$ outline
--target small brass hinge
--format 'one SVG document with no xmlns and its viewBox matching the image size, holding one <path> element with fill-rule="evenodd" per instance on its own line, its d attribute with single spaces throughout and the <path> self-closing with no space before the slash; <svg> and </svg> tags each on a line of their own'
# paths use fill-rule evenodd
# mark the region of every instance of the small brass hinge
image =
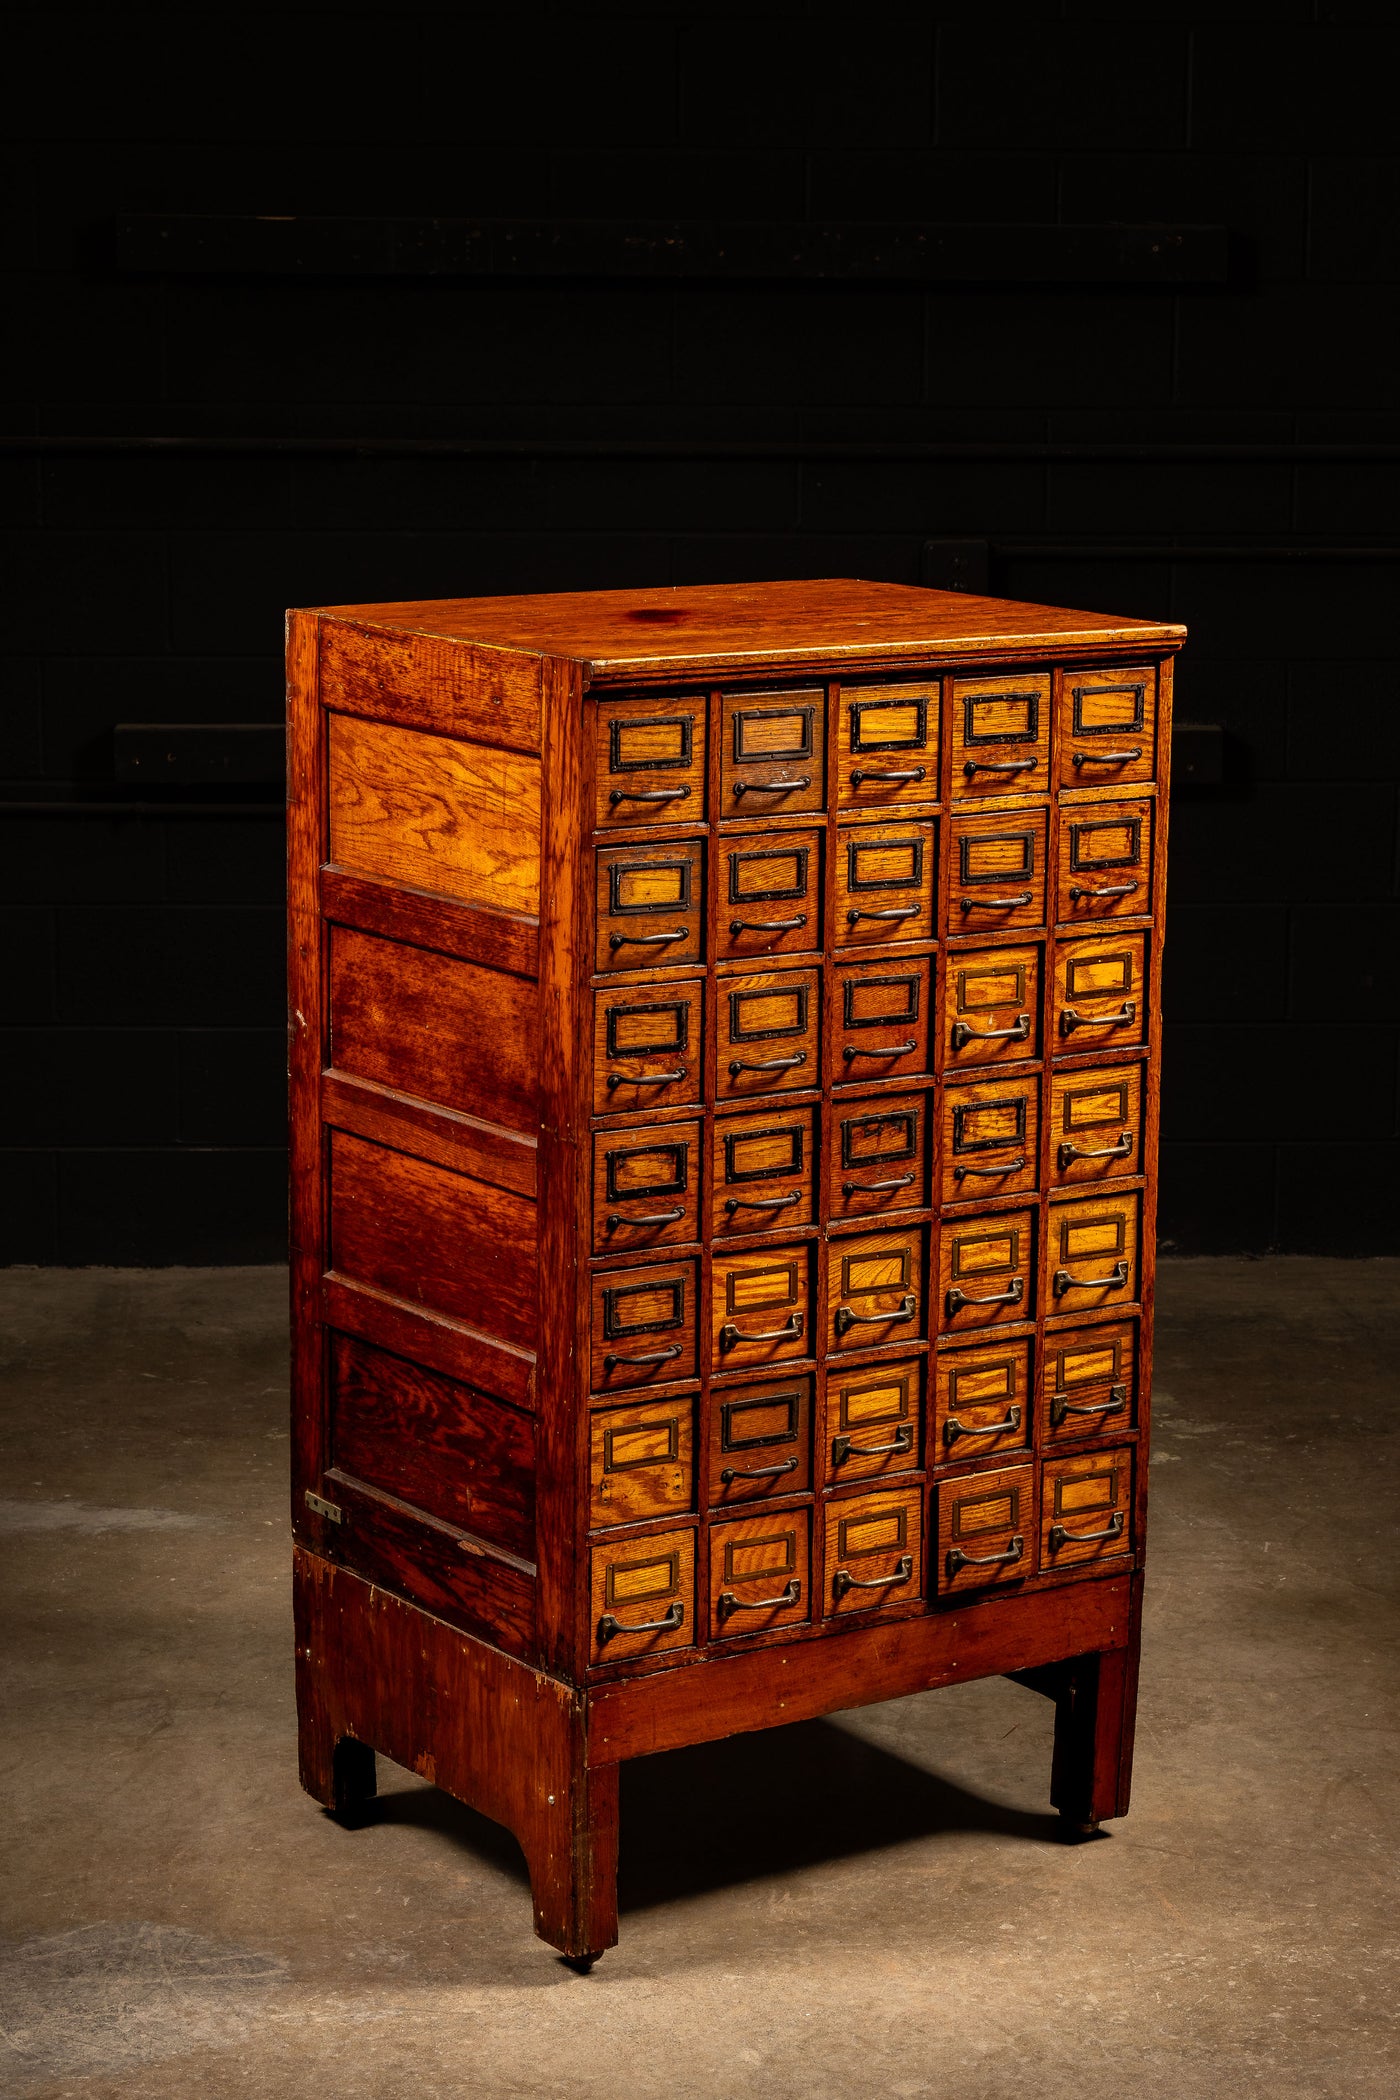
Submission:
<svg viewBox="0 0 1400 2100">
<path fill-rule="evenodd" d="M 308 1510 L 337 1524 L 344 1522 L 343 1512 L 340 1506 L 319 1496 L 308 1490 L 304 1497 Z"/>
</svg>

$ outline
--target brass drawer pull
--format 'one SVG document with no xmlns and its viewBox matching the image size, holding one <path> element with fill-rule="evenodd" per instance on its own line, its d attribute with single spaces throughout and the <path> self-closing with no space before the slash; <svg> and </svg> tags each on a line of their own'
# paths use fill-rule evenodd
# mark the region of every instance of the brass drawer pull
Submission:
<svg viewBox="0 0 1400 2100">
<path fill-rule="evenodd" d="M 1139 746 L 1119 751 L 1113 751 L 1098 753 L 1075 751 L 1072 756 L 1072 763 L 1077 769 L 1087 764 L 1094 765 L 1117 765 L 1136 761 L 1142 757 L 1143 747 Z"/>
<path fill-rule="evenodd" d="M 1051 1395 L 1049 1406 L 1051 1426 L 1060 1427 L 1067 1415 L 1094 1416 L 1107 1415 L 1121 1411 L 1127 1403 L 1127 1384 L 1120 1383 L 1109 1386 L 1110 1398 L 1104 1403 L 1071 1403 L 1066 1393 L 1058 1392 Z"/>
<path fill-rule="evenodd" d="M 754 792 L 778 794 L 805 789 L 811 785 L 811 776 L 800 776 L 794 779 L 765 782 L 747 782 L 735 784 L 733 790 L 734 797 L 741 800 L 746 793 Z"/>
<path fill-rule="evenodd" d="M 735 1612 L 764 1610 L 790 1607 L 799 1603 L 801 1599 L 801 1580 L 793 1576 L 779 1595 L 755 1600 L 740 1600 L 733 1592 L 726 1590 L 720 1592 L 716 1606 L 717 1614 L 722 1621 Z"/>
<path fill-rule="evenodd" d="M 1038 762 L 1034 759 L 1018 761 L 993 762 L 966 760 L 963 768 L 965 776 L 970 778 L 981 772 L 1000 774 L 1012 774 L 1035 770 Z"/>
<path fill-rule="evenodd" d="M 1118 1142 L 1109 1147 L 1093 1149 L 1083 1149 L 1068 1141 L 1059 1144 L 1057 1155 L 1059 1169 L 1063 1171 L 1076 1161 L 1130 1157 L 1134 1147 L 1133 1133 L 1129 1130 L 1122 1133 Z"/>
<path fill-rule="evenodd" d="M 681 1345 L 670 1345 L 659 1350 L 630 1356 L 607 1354 L 603 1359 L 605 1371 L 610 1372 L 620 1365 L 635 1366 L 663 1363 L 682 1355 Z"/>
<path fill-rule="evenodd" d="M 905 1042 L 871 1048 L 846 1046 L 843 1051 L 843 1059 L 849 1062 L 858 1057 L 877 1059 L 902 1055 L 915 1050 L 917 1046 L 915 1038 Z"/>
<path fill-rule="evenodd" d="M 644 1227 L 666 1224 L 680 1220 L 686 1215 L 682 1206 L 664 1212 L 628 1217 L 616 1212 L 607 1214 L 605 1222 L 610 1230 L 622 1225 L 637 1227 Z"/>
<path fill-rule="evenodd" d="M 890 1587 L 909 1581 L 913 1574 L 913 1555 L 906 1554 L 901 1556 L 893 1573 L 883 1578 L 854 1578 L 844 1567 L 837 1570 L 833 1578 L 833 1594 L 838 1603 L 852 1589 L 865 1590 Z"/>
<path fill-rule="evenodd" d="M 1128 1281 L 1129 1266 L 1127 1260 L 1121 1258 L 1115 1262 L 1112 1272 L 1106 1276 L 1075 1278 L 1069 1270 L 1062 1268 L 1055 1271 L 1053 1282 L 1054 1296 L 1061 1297 L 1071 1290 L 1092 1289 L 1096 1288 L 1121 1289 Z"/>
<path fill-rule="evenodd" d="M 926 768 L 920 767 L 904 770 L 878 769 L 856 769 L 850 776 L 853 787 L 858 787 L 868 781 L 884 783 L 897 783 L 907 781 L 922 781 L 926 776 Z"/>
<path fill-rule="evenodd" d="M 970 1296 L 956 1286 L 947 1292 L 945 1302 L 947 1314 L 950 1318 L 966 1306 L 982 1306 L 1004 1304 L 1020 1304 L 1024 1296 L 1024 1279 L 1018 1276 L 1013 1278 L 1009 1287 L 1005 1292 L 981 1297 Z"/>
<path fill-rule="evenodd" d="M 895 907 L 873 910 L 849 909 L 847 913 L 848 924 L 854 925 L 862 920 L 879 921 L 902 921 L 919 915 L 921 908 L 918 904 L 907 907 Z"/>
<path fill-rule="evenodd" d="M 1110 898 L 1134 893 L 1139 887 L 1137 880 L 1121 884 L 1100 886 L 1096 888 L 1072 886 L 1067 890 L 1071 901 L 1076 902 L 1086 899 Z"/>
<path fill-rule="evenodd" d="M 660 803 L 689 798 L 691 791 L 689 786 L 683 785 L 668 790 L 630 791 L 612 789 L 609 797 L 610 805 L 614 807 L 625 800 L 645 803 Z"/>
<path fill-rule="evenodd" d="M 1025 1154 L 1016 1157 L 1001 1167 L 977 1167 L 959 1166 L 954 1169 L 954 1180 L 960 1182 L 967 1177 L 988 1178 L 1001 1178 L 1024 1169 L 1027 1163 Z"/>
<path fill-rule="evenodd" d="M 732 1197 L 725 1199 L 724 1208 L 729 1215 L 744 1208 L 760 1211 L 778 1210 L 792 1206 L 801 1200 L 801 1190 L 793 1190 L 776 1197 L 765 1199 L 741 1199 Z"/>
<path fill-rule="evenodd" d="M 1060 1018 L 1060 1033 L 1068 1037 L 1079 1028 L 1087 1026 L 1114 1026 L 1133 1022 L 1136 1018 L 1136 1001 L 1126 1001 L 1117 1012 L 1101 1015 L 1084 1016 L 1071 1008 L 1063 1009 Z"/>
<path fill-rule="evenodd" d="M 852 1456 L 859 1457 L 908 1453 L 913 1447 L 913 1432 L 912 1423 L 899 1426 L 892 1441 L 872 1446 L 857 1446 L 850 1435 L 844 1434 L 834 1437 L 832 1445 L 832 1466 L 841 1466 Z"/>
<path fill-rule="evenodd" d="M 968 1023 L 958 1022 L 954 1024 L 951 1037 L 952 1048 L 956 1052 L 962 1050 L 969 1042 L 976 1041 L 1014 1040 L 1023 1041 L 1029 1040 L 1031 1021 L 1030 1013 L 1020 1013 L 1013 1026 L 1003 1029 L 977 1030 Z"/>
<path fill-rule="evenodd" d="M 688 1069 L 683 1067 L 676 1070 L 653 1075 L 643 1075 L 636 1077 L 611 1072 L 607 1078 L 607 1088 L 610 1093 L 620 1086 L 636 1086 L 667 1085 L 685 1080 L 688 1076 Z"/>
<path fill-rule="evenodd" d="M 615 951 L 624 945 L 665 945 L 688 939 L 690 930 L 686 927 L 675 931 L 661 933 L 650 936 L 625 936 L 615 932 L 610 935 L 610 948 Z"/>
<path fill-rule="evenodd" d="M 807 915 L 803 913 L 786 920 L 759 922 L 747 922 L 736 920 L 730 922 L 730 935 L 735 936 L 744 931 L 782 931 L 798 929 L 807 923 Z"/>
<path fill-rule="evenodd" d="M 856 1193 L 881 1192 L 905 1187 L 913 1183 L 917 1177 L 911 1172 L 900 1176 L 865 1184 L 850 1182 L 842 1183 L 842 1195 L 847 1198 Z"/>
<path fill-rule="evenodd" d="M 959 1548 L 950 1549 L 946 1557 L 947 1572 L 950 1578 L 954 1577 L 963 1567 L 978 1567 L 1017 1563 L 1024 1557 L 1024 1539 L 1020 1534 L 1012 1538 L 1007 1552 L 983 1556 L 969 1556 Z"/>
<path fill-rule="evenodd" d="M 859 1315 L 849 1307 L 842 1305 L 837 1308 L 834 1318 L 835 1333 L 839 1337 L 843 1336 L 856 1324 L 887 1324 L 900 1323 L 914 1318 L 917 1310 L 917 1298 L 915 1293 L 909 1292 L 903 1298 L 898 1308 L 890 1312 Z"/>
<path fill-rule="evenodd" d="M 1005 1419 L 1001 1422 L 981 1428 L 969 1428 L 956 1417 L 951 1417 L 945 1422 L 944 1435 L 945 1443 L 951 1447 L 960 1437 L 979 1438 L 991 1437 L 1014 1432 L 1020 1429 L 1022 1420 L 1022 1411 L 1019 1405 L 1011 1405 Z"/>
<path fill-rule="evenodd" d="M 610 1613 L 603 1614 L 599 1622 L 598 1637 L 600 1645 L 604 1645 L 616 1635 L 647 1633 L 673 1630 L 680 1627 L 684 1620 L 684 1606 L 678 1599 L 671 1604 L 662 1618 L 656 1621 L 626 1624 Z"/>
<path fill-rule="evenodd" d="M 738 1480 L 753 1480 L 780 1477 L 798 1468 L 799 1460 L 794 1457 L 769 1466 L 747 1469 L 729 1467 L 722 1470 L 720 1476 L 721 1485 L 727 1486 Z"/>
<path fill-rule="evenodd" d="M 736 1076 L 745 1071 L 762 1072 L 786 1070 L 804 1065 L 807 1060 L 806 1051 L 800 1051 L 790 1056 L 775 1058 L 763 1061 L 732 1060 L 728 1068 L 731 1076 Z"/>
<path fill-rule="evenodd" d="M 794 1313 L 784 1325 L 776 1330 L 767 1330 L 752 1334 L 745 1334 L 731 1322 L 725 1324 L 720 1330 L 719 1343 L 721 1354 L 727 1353 L 739 1344 L 775 1340 L 799 1339 L 804 1332 L 804 1314 L 799 1311 Z"/>
<path fill-rule="evenodd" d="M 1122 1511 L 1113 1513 L 1106 1529 L 1085 1533 L 1073 1533 L 1061 1524 L 1052 1525 L 1048 1534 L 1048 1544 L 1051 1551 L 1057 1551 L 1064 1543 L 1094 1542 L 1121 1537 L 1124 1530 L 1124 1516 Z"/>
<path fill-rule="evenodd" d="M 965 913 L 975 910 L 1006 910 L 1020 907 L 1030 903 L 1034 892 L 1024 891 L 1013 896 L 981 899 L 964 896 L 960 898 L 960 909 Z"/>
</svg>

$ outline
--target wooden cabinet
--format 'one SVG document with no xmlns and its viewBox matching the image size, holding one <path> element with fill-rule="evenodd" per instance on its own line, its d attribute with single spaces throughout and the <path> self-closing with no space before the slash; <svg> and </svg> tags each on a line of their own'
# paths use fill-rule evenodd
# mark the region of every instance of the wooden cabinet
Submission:
<svg viewBox="0 0 1400 2100">
<path fill-rule="evenodd" d="M 1013 1673 L 1057 1702 L 1053 1801 L 1073 1831 L 1126 1810 L 1137 1658 L 1150 1381 L 1161 925 L 1173 661 L 1181 628 L 884 585 L 835 582 L 338 608 L 292 615 L 290 631 L 295 1603 L 303 1783 L 343 1812 L 372 1788 L 375 1750 L 421 1771 L 515 1832 L 527 1856 L 540 1935 L 584 1965 L 614 1941 L 618 1767 L 626 1758 L 992 1673 Z"/>
</svg>

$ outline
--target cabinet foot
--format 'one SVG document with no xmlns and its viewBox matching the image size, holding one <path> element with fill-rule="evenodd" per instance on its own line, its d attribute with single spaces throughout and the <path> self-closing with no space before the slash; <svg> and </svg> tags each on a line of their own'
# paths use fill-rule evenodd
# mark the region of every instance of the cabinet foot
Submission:
<svg viewBox="0 0 1400 2100">
<path fill-rule="evenodd" d="M 1128 1812 L 1132 1741 L 1136 1686 L 1136 1656 L 1131 1649 L 1118 1649 L 1081 1657 L 1064 1667 L 1055 1692 L 1056 1714 L 1051 1789 L 1051 1803 L 1060 1813 L 1067 1837 L 1078 1839 L 1094 1835 L 1101 1821 Z"/>
</svg>

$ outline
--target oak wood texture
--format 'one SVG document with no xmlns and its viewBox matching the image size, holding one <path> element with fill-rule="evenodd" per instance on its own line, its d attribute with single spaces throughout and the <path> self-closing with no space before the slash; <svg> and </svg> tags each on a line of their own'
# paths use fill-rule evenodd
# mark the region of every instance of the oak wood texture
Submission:
<svg viewBox="0 0 1400 2100">
<path fill-rule="evenodd" d="M 687 1528 L 632 1535 L 595 1544 L 591 1552 L 592 1660 L 629 1660 L 695 1644 L 695 1532 Z"/>
<path fill-rule="evenodd" d="M 828 1351 L 833 1356 L 873 1346 L 900 1345 L 920 1339 L 924 1332 L 924 1298 L 923 1232 L 916 1226 L 831 1241 L 827 1259 Z"/>
<path fill-rule="evenodd" d="M 650 825 L 704 821 L 706 813 L 706 702 L 703 694 L 676 698 L 660 696 L 643 707 L 601 704 L 596 712 L 595 823 L 599 831 L 642 823 Z"/>
<path fill-rule="evenodd" d="M 1019 808 L 955 815 L 949 822 L 952 846 L 949 873 L 948 927 L 950 934 L 970 936 L 1035 928 L 1044 924 L 1046 916 L 1046 853 L 1047 815 L 1043 809 Z"/>
<path fill-rule="evenodd" d="M 933 1463 L 956 1463 L 1030 1449 L 1034 1420 L 1031 1368 L 1032 1344 L 1028 1338 L 1012 1338 L 994 1344 L 940 1352 L 936 1359 L 933 1434 Z"/>
<path fill-rule="evenodd" d="M 914 820 L 843 827 L 837 832 L 835 900 L 831 941 L 836 949 L 884 946 L 891 942 L 926 941 L 933 937 L 937 867 L 936 828 L 932 822 Z"/>
<path fill-rule="evenodd" d="M 949 1594 L 1019 1583 L 1035 1571 L 1038 1526 L 1034 1498 L 1035 1468 L 1027 1464 L 976 1472 L 966 1477 L 941 1481 L 936 1491 L 938 1516 L 936 1582 L 940 1593 Z"/>
<path fill-rule="evenodd" d="M 1043 1472 L 1041 1518 L 1041 1553 L 1043 1565 L 1061 1567 L 1128 1555 L 1132 1546 L 1131 1480 L 1133 1455 L 1129 1446 L 1112 1450 L 1063 1456 L 1047 1461 Z"/>
<path fill-rule="evenodd" d="M 950 1073 L 1034 1059 L 1040 1054 L 1041 950 L 1037 945 L 959 951 L 948 958 L 945 1026 L 945 1070 Z"/>
<path fill-rule="evenodd" d="M 785 1230 L 813 1223 L 816 1205 L 817 1112 L 814 1108 L 793 1106 L 778 1100 L 763 1108 L 714 1119 L 710 1187 L 710 1233 L 714 1241 L 780 1226 Z"/>
<path fill-rule="evenodd" d="M 712 1527 L 709 1538 L 710 1580 L 710 1638 L 716 1641 L 740 1639 L 807 1621 L 811 1616 L 810 1517 L 808 1509 L 777 1508 L 722 1521 Z"/>
<path fill-rule="evenodd" d="M 1052 1186 L 1069 1187 L 1134 1175 L 1142 1169 L 1142 1064 L 1134 1062 L 1055 1072 L 1049 1081 L 1049 1178 Z"/>
<path fill-rule="evenodd" d="M 1063 672 L 1059 678 L 1059 786 L 1069 790 L 1119 786 L 1154 778 L 1156 767 L 1156 667 L 1152 664 L 1115 666 L 1111 670 Z"/>
<path fill-rule="evenodd" d="M 822 809 L 825 798 L 825 692 L 821 687 L 722 695 L 719 817 L 769 817 Z"/>
<path fill-rule="evenodd" d="M 759 1096 L 820 1086 L 821 981 L 817 971 L 790 969 L 726 977 L 716 990 L 713 1096 L 717 1102 L 740 1102 Z"/>
<path fill-rule="evenodd" d="M 835 1367 L 829 1372 L 827 1390 L 827 1432 L 824 1459 L 827 1485 L 842 1486 L 917 1470 L 922 1463 L 924 1363 L 920 1356 L 906 1359 Z"/>
<path fill-rule="evenodd" d="M 885 813 L 937 805 L 940 783 L 940 684 L 936 678 L 915 681 L 845 684 L 837 708 L 837 800 L 843 816 L 866 811 Z"/>
<path fill-rule="evenodd" d="M 698 1295 L 696 1262 L 678 1259 L 595 1271 L 592 1276 L 591 1383 L 595 1394 L 611 1394 L 642 1386 L 664 1384 L 694 1377 L 697 1366 Z"/>
<path fill-rule="evenodd" d="M 1046 794 L 1049 790 L 1049 760 L 1051 717 L 1051 678 L 1044 672 L 1018 672 L 1014 675 L 953 679 L 950 696 L 951 795 L 961 801 L 1017 794 Z"/>
<path fill-rule="evenodd" d="M 711 1361 L 717 1371 L 745 1371 L 811 1356 L 814 1351 L 810 1244 L 800 1242 L 740 1251 L 731 1249 L 715 1250 L 711 1265 Z"/>
<path fill-rule="evenodd" d="M 827 1213 L 831 1219 L 873 1218 L 925 1206 L 928 1201 L 928 1119 L 933 1096 L 927 1093 L 882 1093 L 856 1100 L 845 1096 L 833 1103 L 827 1167 L 828 1180 Z"/>
<path fill-rule="evenodd" d="M 590 1418 L 590 1519 L 595 1528 L 687 1514 L 694 1503 L 694 1402 L 690 1393 L 666 1399 L 639 1401 L 623 1407 L 596 1410 Z"/>
<path fill-rule="evenodd" d="M 862 1085 L 876 1080 L 907 1079 L 931 1072 L 930 1039 L 934 1002 L 933 973 L 929 956 L 885 956 L 873 961 L 843 964 L 832 972 L 833 982 L 830 1067 L 835 1086 Z"/>
<path fill-rule="evenodd" d="M 1095 922 L 1141 915 L 1151 909 L 1151 864 L 1154 803 L 1145 799 L 1068 804 L 1061 812 L 1057 899 L 1057 918 L 1062 924 Z"/>
<path fill-rule="evenodd" d="M 593 1106 L 595 1114 L 613 1116 L 697 1103 L 702 1099 L 704 1069 L 703 984 L 694 978 L 632 986 L 601 988 L 594 993 Z"/>
<path fill-rule="evenodd" d="M 1139 1198 L 1136 1192 L 1107 1188 L 1092 1196 L 1051 1205 L 1045 1227 L 1043 1292 L 1047 1315 L 1066 1315 L 1104 1308 L 1114 1310 L 1133 1303 L 1138 1297 Z"/>
<path fill-rule="evenodd" d="M 701 1176 L 701 1125 L 697 1122 L 649 1123 L 609 1128 L 595 1134 L 593 1141 L 593 1249 L 600 1254 L 631 1254 L 672 1243 L 695 1241 L 699 1231 Z"/>
<path fill-rule="evenodd" d="M 782 1379 L 719 1385 L 711 1389 L 708 1498 L 712 1509 L 740 1506 L 778 1496 L 808 1492 L 811 1485 L 812 1377 L 798 1374 Z"/>
<path fill-rule="evenodd" d="M 652 844 L 613 847 L 598 852 L 596 865 L 597 899 L 596 970 L 601 971 L 636 971 L 657 964 L 680 965 L 700 960 L 703 952 L 704 842 L 663 837 Z"/>
<path fill-rule="evenodd" d="M 729 834 L 719 843 L 719 881 L 712 938 L 714 956 L 720 961 L 754 961 L 818 950 L 822 942 L 822 832 L 804 827 Z"/>
<path fill-rule="evenodd" d="M 923 1488 L 914 1485 L 828 1500 L 824 1513 L 824 1612 L 837 1617 L 876 1611 L 912 1601 L 921 1594 L 923 1583 Z"/>
<path fill-rule="evenodd" d="M 1033 1191 L 1038 1181 L 1040 1080 L 1037 1075 L 1009 1074 L 944 1089 L 941 1129 L 942 1201 L 947 1205 Z"/>
<path fill-rule="evenodd" d="M 1054 946 L 1054 987 L 1051 1035 L 1052 1055 L 1073 1058 L 1091 1050 L 1127 1048 L 1146 1042 L 1151 1015 L 1145 988 L 1146 932 L 1126 930 L 1077 938 L 1057 937 Z"/>
<path fill-rule="evenodd" d="M 1035 1317 L 1035 1211 L 1019 1209 L 947 1219 L 939 1229 L 938 1283 L 940 1332 L 947 1334 L 1022 1323 Z"/>
<path fill-rule="evenodd" d="M 1060 1330 L 1046 1336 L 1040 1377 L 1041 1435 L 1043 1448 L 1134 1428 L 1137 1384 L 1137 1332 L 1134 1322 L 1102 1322 L 1080 1329 Z"/>
</svg>

